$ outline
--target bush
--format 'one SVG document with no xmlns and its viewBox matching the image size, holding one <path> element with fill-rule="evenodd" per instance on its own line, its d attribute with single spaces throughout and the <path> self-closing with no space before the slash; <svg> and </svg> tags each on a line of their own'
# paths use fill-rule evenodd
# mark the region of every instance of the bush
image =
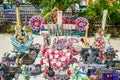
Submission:
<svg viewBox="0 0 120 80">
<path fill-rule="evenodd" d="M 11 33 L 15 32 L 15 26 L 13 24 L 8 30 L 7 28 L 7 33 Z"/>
<path fill-rule="evenodd" d="M 6 33 L 9 28 L 10 30 L 11 23 L 7 21 L 3 21 L 5 22 L 0 23 L 0 33 Z"/>
<path fill-rule="evenodd" d="M 8 30 L 7 28 L 7 33 L 14 33 L 15 31 L 15 25 L 12 25 Z M 27 26 L 25 31 L 28 32 L 32 32 L 31 28 L 28 26 Z"/>
</svg>

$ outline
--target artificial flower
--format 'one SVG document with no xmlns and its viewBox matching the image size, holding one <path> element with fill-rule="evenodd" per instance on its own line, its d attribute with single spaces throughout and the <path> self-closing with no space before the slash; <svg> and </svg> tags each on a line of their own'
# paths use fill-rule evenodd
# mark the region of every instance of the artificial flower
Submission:
<svg viewBox="0 0 120 80">
<path fill-rule="evenodd" d="M 44 27 L 44 20 L 39 16 L 35 16 L 33 17 L 29 20 L 29 24 L 32 29 L 32 30 L 37 31 L 42 30 Z"/>
</svg>

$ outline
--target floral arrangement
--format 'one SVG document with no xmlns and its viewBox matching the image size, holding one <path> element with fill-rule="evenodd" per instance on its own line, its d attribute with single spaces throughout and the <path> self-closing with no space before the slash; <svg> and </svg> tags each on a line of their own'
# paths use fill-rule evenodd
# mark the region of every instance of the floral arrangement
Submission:
<svg viewBox="0 0 120 80">
<path fill-rule="evenodd" d="M 98 39 L 95 39 L 94 46 L 96 48 L 98 48 L 103 51 L 105 47 L 105 40 L 100 38 L 96 38 Z"/>
<path fill-rule="evenodd" d="M 65 24 L 75 24 L 75 21 L 73 19 L 72 21 L 68 19 L 63 16 L 62 17 L 62 23 Z M 52 16 L 55 22 L 57 22 L 57 12 L 52 12 L 51 16 Z"/>
<path fill-rule="evenodd" d="M 63 49 L 63 48 L 68 49 L 75 49 L 75 47 L 73 45 L 74 43 L 78 43 L 79 41 L 79 39 L 77 38 L 71 38 L 65 39 L 67 38 L 62 38 L 58 40 L 56 39 L 58 38 L 54 38 L 53 41 L 52 45 L 53 43 L 52 47 L 54 48 L 58 48 L 57 44 L 61 44 L 60 48 Z"/>
<path fill-rule="evenodd" d="M 66 49 L 58 50 L 54 48 L 46 48 L 42 50 L 42 53 L 46 60 L 47 63 L 48 61 L 48 54 L 50 57 L 50 62 L 52 67 L 56 70 L 60 69 L 63 70 L 68 66 L 71 61 L 72 61 L 74 55 L 75 56 L 76 55 L 76 51 L 74 50 Z"/>
<path fill-rule="evenodd" d="M 29 24 L 32 29 L 32 30 L 37 31 L 42 30 L 44 27 L 44 20 L 39 16 L 35 16 L 33 17 L 29 20 Z"/>
<path fill-rule="evenodd" d="M 81 17 L 79 19 L 78 17 L 75 21 L 76 26 L 76 30 L 80 31 L 80 32 L 85 30 L 87 25 L 88 25 L 88 22 L 85 18 Z"/>
<path fill-rule="evenodd" d="M 57 39 L 59 38 L 54 38 L 51 46 L 47 47 L 46 47 L 41 51 L 43 55 L 45 58 L 46 62 L 48 62 L 48 56 L 49 54 L 51 66 L 56 70 L 60 69 L 64 70 L 69 64 L 73 59 L 73 58 L 77 53 L 73 45 L 74 43 L 78 43 L 80 41 L 76 38 L 61 38 Z"/>
</svg>

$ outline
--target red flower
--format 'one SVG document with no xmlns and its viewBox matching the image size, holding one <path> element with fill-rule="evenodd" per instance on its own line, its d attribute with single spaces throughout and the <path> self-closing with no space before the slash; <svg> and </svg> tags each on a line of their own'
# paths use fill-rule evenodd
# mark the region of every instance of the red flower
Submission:
<svg viewBox="0 0 120 80">
<path fill-rule="evenodd" d="M 62 11 L 62 7 L 60 5 L 58 8 L 59 11 Z"/>
<path fill-rule="evenodd" d="M 74 55 L 76 55 L 76 51 L 74 50 L 71 51 L 72 55 L 76 56 Z"/>
<path fill-rule="evenodd" d="M 53 12 L 52 15 L 53 17 L 57 17 L 57 12 Z"/>
<path fill-rule="evenodd" d="M 115 50 L 115 54 L 117 52 L 119 52 L 119 50 Z"/>
<path fill-rule="evenodd" d="M 104 59 L 102 55 L 100 58 L 99 56 L 99 60 L 103 61 L 102 60 Z"/>
<path fill-rule="evenodd" d="M 75 20 L 74 19 L 71 23 L 71 24 L 75 24 Z"/>
<path fill-rule="evenodd" d="M 71 71 L 69 70 L 67 70 L 67 75 L 70 76 L 71 75 Z"/>
<path fill-rule="evenodd" d="M 48 69 L 45 70 L 45 75 L 48 75 Z"/>
<path fill-rule="evenodd" d="M 47 50 L 47 48 L 46 48 L 42 50 L 42 54 L 46 54 L 45 53 Z"/>
<path fill-rule="evenodd" d="M 79 40 L 83 42 L 81 43 L 84 43 L 84 39 L 82 38 Z"/>
<path fill-rule="evenodd" d="M 44 24 L 47 24 L 47 21 L 44 21 Z"/>
<path fill-rule="evenodd" d="M 53 55 L 55 55 L 55 52 L 53 51 L 50 53 Z"/>
<path fill-rule="evenodd" d="M 41 61 L 40 59 L 40 65 L 43 65 L 44 64 L 42 59 Z"/>
<path fill-rule="evenodd" d="M 110 3 L 112 3 L 116 1 L 117 0 L 109 0 Z"/>
</svg>

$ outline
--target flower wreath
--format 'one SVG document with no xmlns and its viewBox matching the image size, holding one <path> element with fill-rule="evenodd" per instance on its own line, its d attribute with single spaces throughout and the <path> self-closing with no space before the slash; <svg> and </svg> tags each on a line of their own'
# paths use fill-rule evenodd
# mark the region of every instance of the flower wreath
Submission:
<svg viewBox="0 0 120 80">
<path fill-rule="evenodd" d="M 88 25 L 88 23 L 87 19 L 86 19 L 82 17 L 78 18 L 75 20 L 76 28 L 79 32 L 80 30 L 80 32 L 85 30 L 87 25 Z"/>
<path fill-rule="evenodd" d="M 36 16 L 32 17 L 29 21 L 29 26 L 33 29 L 31 30 L 37 31 L 42 30 L 44 27 L 44 20 L 39 16 Z"/>
</svg>

